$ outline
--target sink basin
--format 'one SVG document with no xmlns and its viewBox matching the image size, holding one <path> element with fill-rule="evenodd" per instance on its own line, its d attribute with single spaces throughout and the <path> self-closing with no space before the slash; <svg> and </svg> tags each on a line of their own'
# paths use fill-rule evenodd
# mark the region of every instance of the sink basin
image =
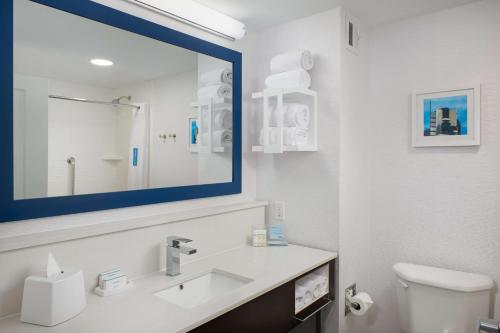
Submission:
<svg viewBox="0 0 500 333">
<path fill-rule="evenodd" d="M 202 275 L 186 281 L 172 287 L 154 293 L 155 296 L 186 309 L 190 309 L 207 302 L 213 299 L 221 296 L 246 284 L 253 280 L 245 277 L 244 277 L 220 270 L 216 269 Z"/>
</svg>

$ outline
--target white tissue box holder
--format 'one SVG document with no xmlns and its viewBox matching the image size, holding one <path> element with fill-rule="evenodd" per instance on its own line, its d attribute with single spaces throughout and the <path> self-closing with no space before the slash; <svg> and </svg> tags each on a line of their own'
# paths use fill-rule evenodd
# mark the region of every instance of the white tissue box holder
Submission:
<svg viewBox="0 0 500 333">
<path fill-rule="evenodd" d="M 46 326 L 54 326 L 70 319 L 82 312 L 86 306 L 86 299 L 83 274 L 82 270 L 67 270 L 59 274 L 48 278 L 43 276 L 30 276 L 25 279 L 22 304 L 21 319 L 22 322 Z"/>
</svg>

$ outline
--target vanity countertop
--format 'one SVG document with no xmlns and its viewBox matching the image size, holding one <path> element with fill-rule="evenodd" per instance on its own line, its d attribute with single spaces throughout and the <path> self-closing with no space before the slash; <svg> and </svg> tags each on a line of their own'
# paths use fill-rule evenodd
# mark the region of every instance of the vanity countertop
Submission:
<svg viewBox="0 0 500 333">
<path fill-rule="evenodd" d="M 337 253 L 293 245 L 282 247 L 264 247 L 260 248 L 247 246 L 234 249 L 181 266 L 181 275 L 169 278 L 163 271 L 133 281 L 135 287 L 121 294 L 107 297 L 100 297 L 92 293 L 88 295 L 86 309 L 76 317 L 66 322 L 53 327 L 45 327 L 21 323 L 18 315 L 0 320 L 0 333 L 98 333 L 102 332 L 111 333 L 117 332 L 144 333 L 186 332 L 219 316 L 337 257 Z M 249 278 L 253 281 L 215 299 L 191 309 L 184 309 L 156 297 L 154 293 L 210 271 L 214 268 Z"/>
</svg>

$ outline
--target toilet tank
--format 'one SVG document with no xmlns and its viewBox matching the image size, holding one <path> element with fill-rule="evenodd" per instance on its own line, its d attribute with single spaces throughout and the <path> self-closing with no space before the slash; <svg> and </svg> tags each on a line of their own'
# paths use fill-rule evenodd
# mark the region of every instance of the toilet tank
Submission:
<svg viewBox="0 0 500 333">
<path fill-rule="evenodd" d="M 481 318 L 488 318 L 491 290 L 493 283 L 492 279 L 484 275 L 456 271 L 405 263 L 397 263 L 393 267 L 397 277 L 397 294 L 401 329 L 403 333 L 475 333 L 476 321 Z"/>
</svg>

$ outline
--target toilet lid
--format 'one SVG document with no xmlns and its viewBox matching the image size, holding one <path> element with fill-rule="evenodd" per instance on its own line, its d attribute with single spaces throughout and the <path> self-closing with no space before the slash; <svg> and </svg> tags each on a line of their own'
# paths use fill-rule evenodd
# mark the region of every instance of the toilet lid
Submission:
<svg viewBox="0 0 500 333">
<path fill-rule="evenodd" d="M 473 292 L 491 289 L 493 287 L 493 283 L 492 279 L 484 275 L 451 270 L 434 267 L 404 263 L 398 263 L 393 266 L 394 271 L 401 279 L 412 282 L 435 287 L 464 292 Z"/>
</svg>

